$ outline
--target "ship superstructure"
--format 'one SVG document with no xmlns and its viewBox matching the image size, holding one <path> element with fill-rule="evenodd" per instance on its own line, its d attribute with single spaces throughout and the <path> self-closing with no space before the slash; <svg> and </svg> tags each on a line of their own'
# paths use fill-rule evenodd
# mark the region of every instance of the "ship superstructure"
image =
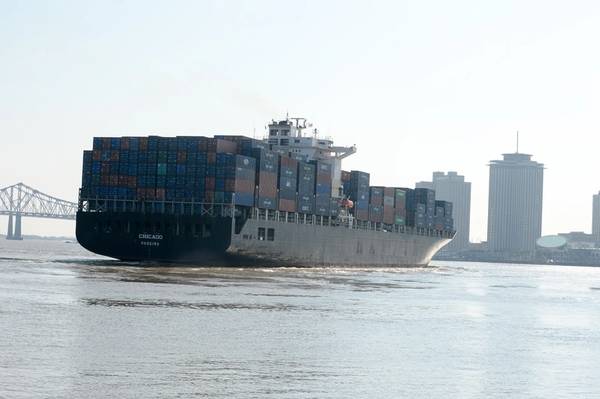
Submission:
<svg viewBox="0 0 600 399">
<path fill-rule="evenodd" d="M 346 147 L 334 146 L 333 139 L 320 137 L 318 131 L 315 127 L 311 133 L 305 134 L 304 131 L 313 126 L 308 124 L 306 118 L 294 117 L 279 121 L 274 120 L 268 126 L 268 136 L 267 141 L 272 150 L 281 153 L 288 153 L 305 157 L 309 160 L 316 160 L 323 161 L 332 165 L 333 178 L 332 191 L 332 196 L 338 197 L 343 195 L 341 177 L 341 173 L 342 169 L 341 164 L 343 159 L 357 152 L 355 146 Z"/>
</svg>

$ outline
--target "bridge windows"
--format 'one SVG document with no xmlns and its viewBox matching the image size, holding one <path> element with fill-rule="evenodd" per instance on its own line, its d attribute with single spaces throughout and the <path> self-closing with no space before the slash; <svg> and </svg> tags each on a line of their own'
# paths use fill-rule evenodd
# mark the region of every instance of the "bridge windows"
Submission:
<svg viewBox="0 0 600 399">
<path fill-rule="evenodd" d="M 258 240 L 263 241 L 265 240 L 265 228 L 261 227 L 259 227 L 258 230 Z"/>
<path fill-rule="evenodd" d="M 267 240 L 270 241 L 274 241 L 275 237 L 275 232 L 274 228 L 268 228 L 267 231 Z"/>
</svg>

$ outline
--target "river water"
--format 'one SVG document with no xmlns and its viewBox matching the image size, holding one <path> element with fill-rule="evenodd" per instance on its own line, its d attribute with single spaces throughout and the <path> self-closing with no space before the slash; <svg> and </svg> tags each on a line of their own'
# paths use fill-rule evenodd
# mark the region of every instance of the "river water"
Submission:
<svg viewBox="0 0 600 399">
<path fill-rule="evenodd" d="M 183 398 L 194 397 L 219 398 L 502 398 L 510 397 L 543 398 L 600 397 L 600 268 L 435 262 L 433 267 L 409 269 L 215 269 L 184 267 L 143 268 L 94 256 L 76 244 L 52 241 L 0 242 L 0 398 Z"/>
</svg>

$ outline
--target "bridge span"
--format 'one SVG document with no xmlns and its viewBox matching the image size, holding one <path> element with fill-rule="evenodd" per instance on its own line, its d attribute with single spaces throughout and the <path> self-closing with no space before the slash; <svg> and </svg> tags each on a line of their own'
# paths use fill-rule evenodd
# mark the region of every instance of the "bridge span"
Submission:
<svg viewBox="0 0 600 399">
<path fill-rule="evenodd" d="M 6 238 L 10 240 L 21 240 L 22 236 L 21 221 L 22 217 L 29 217 L 70 220 L 75 220 L 78 204 L 57 198 L 41 192 L 22 183 L 19 183 L 14 185 L 6 187 L 0 189 L 0 215 L 8 215 L 8 228 Z"/>
</svg>

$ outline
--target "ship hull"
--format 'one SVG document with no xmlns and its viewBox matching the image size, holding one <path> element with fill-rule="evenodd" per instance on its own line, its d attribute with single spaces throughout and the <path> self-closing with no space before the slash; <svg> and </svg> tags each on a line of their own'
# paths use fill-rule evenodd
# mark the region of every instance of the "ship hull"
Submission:
<svg viewBox="0 0 600 399">
<path fill-rule="evenodd" d="M 95 253 L 122 260 L 152 263 L 182 263 L 200 266 L 230 266 L 234 267 L 281 266 L 314 267 L 340 266 L 349 267 L 406 267 L 427 265 L 431 259 L 451 238 L 425 235 L 360 229 L 318 224 L 317 219 L 292 223 L 287 221 L 237 218 L 218 216 L 195 216 L 129 213 L 112 214 L 80 211 L 77 215 L 77 239 L 82 246 Z"/>
</svg>

